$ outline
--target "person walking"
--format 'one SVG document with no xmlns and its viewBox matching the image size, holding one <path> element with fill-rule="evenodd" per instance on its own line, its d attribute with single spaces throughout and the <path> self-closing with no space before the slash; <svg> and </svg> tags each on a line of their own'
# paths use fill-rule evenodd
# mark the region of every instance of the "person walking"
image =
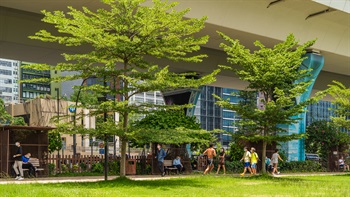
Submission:
<svg viewBox="0 0 350 197">
<path fill-rule="evenodd" d="M 221 148 L 221 151 L 219 155 L 219 160 L 217 172 L 216 174 L 218 174 L 220 170 L 221 165 L 224 171 L 224 175 L 226 174 L 225 161 L 225 149 L 223 148 Z"/>
<path fill-rule="evenodd" d="M 166 153 L 164 149 L 162 148 L 161 144 L 157 144 L 157 155 L 156 157 L 158 161 L 158 167 L 161 173 L 162 178 L 164 175 L 165 177 L 164 164 L 164 159 L 166 155 Z"/>
<path fill-rule="evenodd" d="M 273 163 L 273 168 L 272 175 L 274 175 L 274 173 L 280 174 L 280 172 L 278 172 L 278 160 L 284 161 L 283 160 L 279 155 L 278 152 L 280 150 L 276 149 L 275 148 L 275 152 L 272 156 L 271 159 L 272 165 Z"/>
<path fill-rule="evenodd" d="M 214 145 L 212 144 L 211 143 L 209 148 L 205 150 L 203 154 L 206 155 L 207 155 L 207 164 L 208 162 L 206 170 L 205 169 L 204 174 L 210 173 L 214 167 L 214 165 L 213 160 L 216 155 L 216 152 L 214 148 L 213 149 Z"/>
<path fill-rule="evenodd" d="M 22 180 L 25 178 L 23 178 L 22 159 L 23 152 L 22 149 L 20 142 L 16 142 L 15 144 L 17 147 L 15 154 L 14 156 L 13 154 L 13 157 L 15 161 L 14 166 L 13 164 L 13 169 L 14 169 L 16 174 L 16 178 L 14 179 L 18 180 Z"/>
<path fill-rule="evenodd" d="M 250 166 L 251 157 L 251 153 L 249 152 L 247 147 L 244 147 L 244 153 L 242 159 L 239 161 L 243 161 L 244 159 L 244 169 L 243 173 L 239 174 L 242 176 L 244 176 L 247 170 L 247 168 L 252 175 L 252 172 Z"/>
<path fill-rule="evenodd" d="M 256 175 L 257 171 L 257 163 L 259 159 L 257 152 L 256 154 L 256 150 L 253 146 L 251 149 L 251 170 L 253 175 Z"/>
</svg>

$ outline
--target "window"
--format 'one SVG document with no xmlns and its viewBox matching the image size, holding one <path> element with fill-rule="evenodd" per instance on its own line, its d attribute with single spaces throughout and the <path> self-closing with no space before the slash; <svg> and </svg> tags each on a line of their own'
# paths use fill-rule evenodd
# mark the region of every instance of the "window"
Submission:
<svg viewBox="0 0 350 197">
<path fill-rule="evenodd" d="M 0 75 L 12 75 L 12 71 L 10 70 L 0 69 Z"/>
</svg>

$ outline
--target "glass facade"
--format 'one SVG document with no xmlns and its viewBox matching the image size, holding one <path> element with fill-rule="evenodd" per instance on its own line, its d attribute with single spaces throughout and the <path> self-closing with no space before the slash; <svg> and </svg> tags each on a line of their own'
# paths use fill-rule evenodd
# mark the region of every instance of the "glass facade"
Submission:
<svg viewBox="0 0 350 197">
<path fill-rule="evenodd" d="M 334 116 L 334 114 L 332 110 L 329 110 L 335 106 L 330 102 L 328 101 L 319 101 L 318 103 L 312 104 L 307 107 L 306 120 L 306 126 L 310 125 L 313 121 L 324 120 L 329 121 L 331 120 L 331 116 Z"/>
<path fill-rule="evenodd" d="M 26 100 L 35 98 L 41 95 L 51 94 L 51 84 L 48 82 L 41 82 L 39 83 L 21 83 L 21 87 L 22 89 L 21 93 L 21 97 L 24 101 Z M 50 71 L 43 71 L 31 69 L 23 68 L 21 68 L 21 79 L 24 80 L 40 78 L 45 78 L 50 79 L 51 77 Z M 28 63 L 22 62 L 21 66 L 25 65 L 29 65 L 31 63 Z"/>
<path fill-rule="evenodd" d="M 230 101 L 232 103 L 238 103 L 240 99 L 237 95 L 232 95 L 238 92 L 238 90 L 226 88 L 217 87 L 209 86 L 203 86 L 201 93 L 196 105 L 195 112 L 194 113 L 201 125 L 201 128 L 210 131 L 216 129 L 220 129 L 224 130 L 228 132 L 235 132 L 237 129 L 234 124 L 239 118 L 235 111 L 224 109 L 214 103 L 218 100 L 213 97 L 213 94 L 217 95 L 225 99 Z M 227 147 L 231 140 L 231 136 L 228 134 L 222 133 L 217 135 L 219 142 L 224 146 L 222 147 Z"/>
<path fill-rule="evenodd" d="M 331 117 L 334 116 L 334 112 L 331 109 L 335 107 L 330 101 L 319 101 L 318 103 L 312 104 L 307 107 L 306 120 L 306 126 L 310 125 L 311 123 L 315 121 L 322 120 L 331 121 Z M 342 128 L 341 131 L 350 133 L 349 131 L 348 131 L 344 128 Z"/>
</svg>

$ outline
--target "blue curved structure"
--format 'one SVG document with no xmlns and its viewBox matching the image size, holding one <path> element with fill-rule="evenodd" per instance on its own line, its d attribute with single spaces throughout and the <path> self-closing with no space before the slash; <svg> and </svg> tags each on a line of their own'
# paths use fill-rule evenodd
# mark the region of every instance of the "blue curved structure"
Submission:
<svg viewBox="0 0 350 197">
<path fill-rule="evenodd" d="M 315 53 L 307 53 L 306 56 L 308 58 L 303 61 L 299 69 L 312 69 L 310 76 L 302 80 L 306 81 L 311 80 L 313 81 L 308 87 L 306 91 L 299 97 L 296 100 L 297 103 L 307 100 L 310 96 L 312 89 L 317 78 L 324 65 L 324 58 L 322 55 Z M 294 140 L 289 142 L 283 143 L 281 148 L 286 152 L 289 161 L 301 161 L 305 160 L 305 147 L 304 138 L 299 140 Z M 281 127 L 285 129 L 287 134 L 298 134 L 305 133 L 306 127 L 306 112 L 305 112 L 295 117 L 300 119 L 297 123 L 290 125 L 281 125 Z"/>
</svg>

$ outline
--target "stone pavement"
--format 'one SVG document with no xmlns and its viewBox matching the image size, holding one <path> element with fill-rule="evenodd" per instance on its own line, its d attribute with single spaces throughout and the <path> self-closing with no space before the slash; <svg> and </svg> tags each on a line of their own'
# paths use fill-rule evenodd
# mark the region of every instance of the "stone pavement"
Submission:
<svg viewBox="0 0 350 197">
<path fill-rule="evenodd" d="M 29 184 L 38 183 L 43 184 L 56 183 L 79 182 L 95 182 L 104 180 L 104 176 L 81 176 L 79 177 L 56 177 L 34 178 L 26 178 L 23 180 L 19 181 L 12 178 L 0 178 L 0 184 Z M 200 174 L 192 174 L 190 175 L 173 175 L 162 177 L 158 175 L 135 175 L 127 176 L 129 179 L 137 181 L 150 180 L 173 179 L 174 178 L 182 178 L 198 176 L 203 176 Z M 280 175 L 276 175 L 275 177 L 306 176 L 315 176 L 338 175 L 347 174 L 343 172 L 322 172 L 320 173 L 281 173 Z M 224 176 L 239 177 L 239 174 L 217 175 L 213 174 L 205 176 Z M 116 176 L 108 176 L 108 180 L 112 180 L 118 177 Z M 244 177 L 250 177 L 248 174 Z"/>
</svg>

